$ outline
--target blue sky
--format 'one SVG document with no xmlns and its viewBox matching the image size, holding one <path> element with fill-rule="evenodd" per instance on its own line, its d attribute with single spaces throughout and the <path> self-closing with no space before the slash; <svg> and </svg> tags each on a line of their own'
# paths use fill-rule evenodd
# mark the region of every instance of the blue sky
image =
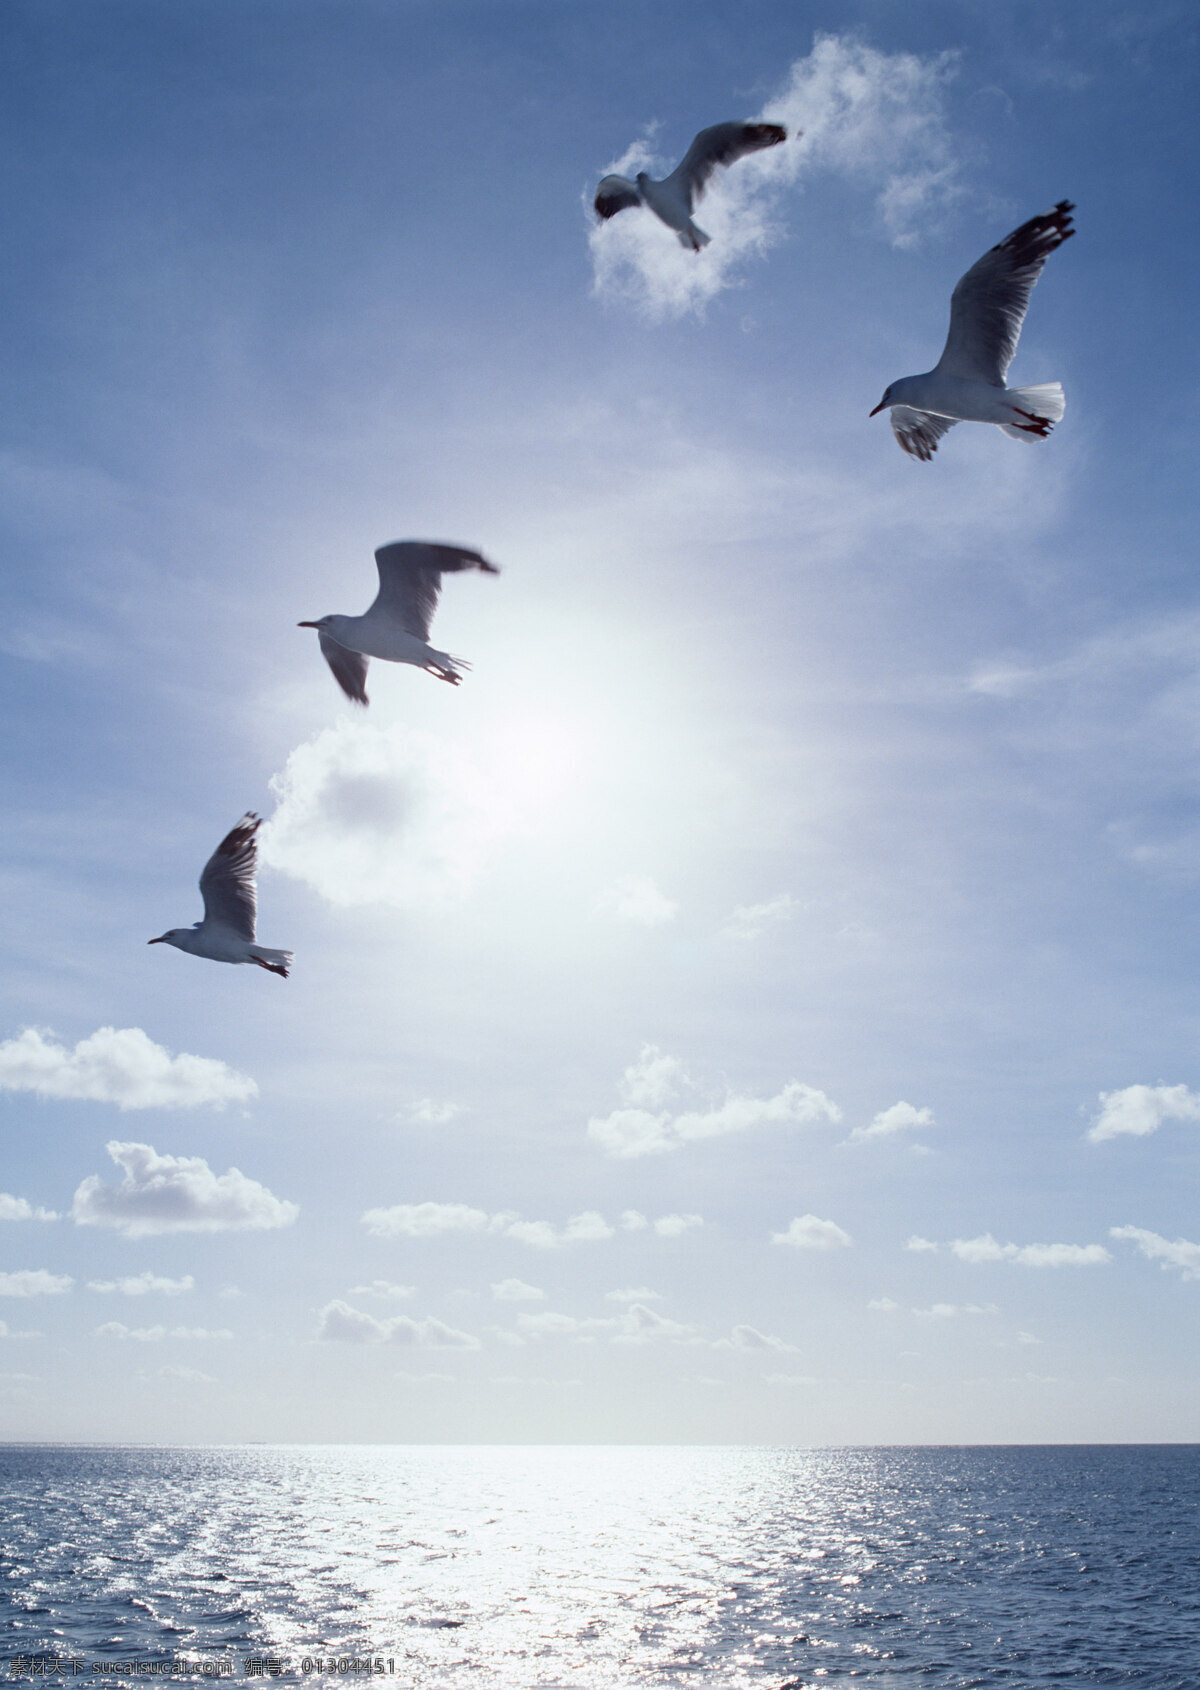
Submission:
<svg viewBox="0 0 1200 1690">
<path fill-rule="evenodd" d="M 7 938 L 0 1037 L 0 1436 L 81 1438 L 845 1442 L 1196 1438 L 1200 764 L 1200 603 L 1194 583 L 1196 21 L 1186 5 L 430 4 L 202 4 L 13 4 L 5 8 L 4 485 Z M 1067 417 L 1036 450 L 964 424 L 921 466 L 868 413 L 889 381 L 936 361 L 954 280 L 1011 227 L 1069 196 L 1079 230 L 1036 288 L 1012 381 L 1063 381 Z M 298 620 L 367 606 L 376 544 L 415 535 L 479 546 L 504 573 L 448 581 L 434 638 L 475 665 L 461 689 L 375 664 L 370 712 L 351 715 Z M 640 211 L 596 231 L 587 208 L 598 176 L 626 157 L 672 164 L 702 125 L 761 114 L 801 125 L 806 138 L 728 171 L 700 210 L 714 243 L 697 259 Z M 211 965 L 144 941 L 200 915 L 195 877 L 219 837 L 250 807 L 266 815 L 259 938 L 297 952 L 291 980 Z"/>
</svg>

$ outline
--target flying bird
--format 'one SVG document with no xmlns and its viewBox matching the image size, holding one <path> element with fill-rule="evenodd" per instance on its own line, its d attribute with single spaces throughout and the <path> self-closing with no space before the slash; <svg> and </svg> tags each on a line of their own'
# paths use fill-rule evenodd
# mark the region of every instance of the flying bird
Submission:
<svg viewBox="0 0 1200 1690">
<path fill-rule="evenodd" d="M 253 963 L 286 979 L 293 952 L 262 947 L 255 943 L 257 835 L 262 820 L 254 813 L 247 813 L 216 848 L 201 874 L 199 885 L 204 904 L 204 918 L 189 928 L 171 930 L 147 943 L 166 943 L 197 956 L 233 964 Z"/>
<path fill-rule="evenodd" d="M 679 166 L 661 182 L 640 171 L 634 181 L 612 173 L 599 182 L 593 206 L 601 219 L 610 219 L 623 209 L 644 204 L 675 232 L 682 245 L 698 253 L 712 238 L 692 221 L 692 212 L 717 166 L 728 166 L 750 153 L 782 143 L 787 137 L 787 130 L 781 124 L 728 121 L 699 131 Z"/>
<path fill-rule="evenodd" d="M 395 541 L 374 552 L 380 580 L 378 595 L 363 616 L 330 615 L 297 624 L 318 630 L 320 649 L 345 696 L 364 706 L 369 703 L 365 687 L 369 657 L 415 665 L 450 683 L 459 685 L 462 670 L 471 667 L 465 660 L 432 648 L 428 643 L 432 619 L 438 603 L 442 574 L 472 569 L 497 575 L 500 571 L 477 552 L 453 545 L 416 541 Z"/>
<path fill-rule="evenodd" d="M 940 360 L 932 371 L 893 382 L 870 415 L 890 406 L 892 427 L 899 445 L 912 456 L 929 462 L 941 437 L 960 420 L 994 423 L 1014 438 L 1029 441 L 1045 438 L 1065 412 L 1065 398 L 1058 382 L 1018 388 L 1005 388 L 1005 375 L 1014 355 L 1033 288 L 1050 253 L 1075 233 L 1071 220 L 1074 205 L 1064 199 L 1049 213 L 1031 218 L 984 255 L 960 279 L 952 294 L 949 332 Z"/>
</svg>

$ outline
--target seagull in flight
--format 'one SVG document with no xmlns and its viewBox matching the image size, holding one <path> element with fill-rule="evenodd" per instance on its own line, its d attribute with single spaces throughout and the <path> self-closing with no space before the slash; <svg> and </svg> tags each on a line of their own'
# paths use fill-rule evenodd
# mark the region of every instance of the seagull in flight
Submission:
<svg viewBox="0 0 1200 1690">
<path fill-rule="evenodd" d="M 940 360 L 932 371 L 892 382 L 870 416 L 890 406 L 892 429 L 901 448 L 921 461 L 930 461 L 941 437 L 960 419 L 996 424 L 1013 438 L 1029 441 L 1045 438 L 1065 412 L 1065 397 L 1058 382 L 1018 388 L 1005 388 L 1005 375 L 1014 355 L 1032 290 L 1049 255 L 1075 233 L 1071 219 L 1074 206 L 1064 199 L 1048 213 L 1031 218 L 985 254 L 960 279 L 952 294 L 949 332 Z"/>
<path fill-rule="evenodd" d="M 418 541 L 396 541 L 381 547 L 374 553 L 380 580 L 378 595 L 363 616 L 331 615 L 297 625 L 317 629 L 321 651 L 342 691 L 351 700 L 364 706 L 369 703 L 365 687 L 369 657 L 415 665 L 450 683 L 459 685 L 462 670 L 471 666 L 464 660 L 435 649 L 428 644 L 432 619 L 437 606 L 443 573 L 473 570 L 497 575 L 500 571 L 477 552 L 453 545 Z"/>
<path fill-rule="evenodd" d="M 749 154 L 784 142 L 788 131 L 779 124 L 730 121 L 707 128 L 697 134 L 682 161 L 668 177 L 659 181 L 640 171 L 634 181 L 611 173 L 598 184 L 593 206 L 601 219 L 610 219 L 623 209 L 644 204 L 675 232 L 682 245 L 698 253 L 712 238 L 692 221 L 692 212 L 717 166 L 727 166 Z"/>
<path fill-rule="evenodd" d="M 204 904 L 204 918 L 189 928 L 171 930 L 147 943 L 166 943 L 197 956 L 233 964 L 254 964 L 287 979 L 293 952 L 258 946 L 255 941 L 257 833 L 262 821 L 255 813 L 247 813 L 217 846 L 201 874 L 199 885 Z"/>
</svg>

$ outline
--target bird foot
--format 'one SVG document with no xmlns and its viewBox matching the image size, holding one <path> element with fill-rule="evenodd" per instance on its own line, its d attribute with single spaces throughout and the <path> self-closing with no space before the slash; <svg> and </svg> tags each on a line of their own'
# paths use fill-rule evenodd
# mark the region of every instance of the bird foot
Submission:
<svg viewBox="0 0 1200 1690">
<path fill-rule="evenodd" d="M 261 958 L 256 957 L 251 959 L 256 964 L 266 970 L 284 978 L 288 978 L 288 970 L 285 966 L 268 962 Z"/>
<path fill-rule="evenodd" d="M 1047 437 L 1051 430 L 1052 424 L 1049 419 L 1039 417 L 1034 414 L 1016 407 L 1015 408 L 1017 415 L 1028 418 L 1028 423 L 1018 423 L 1014 425 L 1024 431 L 1035 434 L 1043 438 Z"/>
</svg>

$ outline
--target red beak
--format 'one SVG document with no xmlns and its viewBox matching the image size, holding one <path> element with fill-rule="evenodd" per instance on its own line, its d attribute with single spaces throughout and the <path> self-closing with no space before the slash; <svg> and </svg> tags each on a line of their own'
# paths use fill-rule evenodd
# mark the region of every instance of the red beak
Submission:
<svg viewBox="0 0 1200 1690">
<path fill-rule="evenodd" d="M 302 621 L 297 624 L 297 626 L 304 627 L 315 628 L 320 627 L 318 623 L 310 621 Z"/>
<path fill-rule="evenodd" d="M 151 944 L 165 942 L 165 940 L 162 936 L 157 938 L 154 938 L 146 943 Z"/>
<path fill-rule="evenodd" d="M 885 408 L 885 402 L 881 401 L 869 414 L 871 418 Z"/>
</svg>

